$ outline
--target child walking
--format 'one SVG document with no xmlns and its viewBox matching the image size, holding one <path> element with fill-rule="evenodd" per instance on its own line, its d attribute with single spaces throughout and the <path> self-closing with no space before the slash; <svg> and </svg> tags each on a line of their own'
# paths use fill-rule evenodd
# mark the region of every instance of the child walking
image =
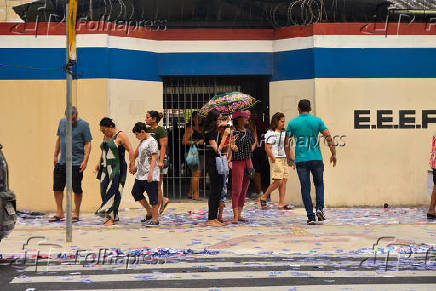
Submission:
<svg viewBox="0 0 436 291">
<path fill-rule="evenodd" d="M 154 227 L 159 225 L 158 184 L 160 176 L 160 170 L 157 162 L 159 151 L 157 142 L 147 131 L 146 124 L 138 121 L 135 125 L 132 131 L 140 142 L 137 149 L 137 166 L 133 169 L 133 173 L 136 173 L 136 179 L 131 193 L 136 201 L 137 201 L 147 210 L 146 218 L 140 221 L 146 224 L 146 227 Z M 143 192 L 147 192 L 149 203 L 147 201 Z"/>
</svg>

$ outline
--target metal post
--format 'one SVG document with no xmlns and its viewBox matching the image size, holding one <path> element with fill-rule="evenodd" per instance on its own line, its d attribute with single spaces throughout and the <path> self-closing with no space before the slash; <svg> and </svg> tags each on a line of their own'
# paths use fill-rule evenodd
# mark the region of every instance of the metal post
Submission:
<svg viewBox="0 0 436 291">
<path fill-rule="evenodd" d="M 67 63 L 66 68 L 66 115 L 67 119 L 66 134 L 66 187 L 67 191 L 66 200 L 66 242 L 72 242 L 72 63 L 69 58 L 69 39 L 68 10 L 69 4 L 67 1 L 66 6 L 66 63 Z"/>
</svg>

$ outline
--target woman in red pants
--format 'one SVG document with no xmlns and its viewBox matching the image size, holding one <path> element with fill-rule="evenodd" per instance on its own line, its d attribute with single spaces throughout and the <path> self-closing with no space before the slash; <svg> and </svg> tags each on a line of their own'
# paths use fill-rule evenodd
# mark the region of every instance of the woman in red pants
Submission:
<svg viewBox="0 0 436 291">
<path fill-rule="evenodd" d="M 236 225 L 239 221 L 244 222 L 248 221 L 241 215 L 243 209 L 246 195 L 250 182 L 250 177 L 248 176 L 250 168 L 254 177 L 254 173 L 251 159 L 255 144 L 255 138 L 252 132 L 247 127 L 250 114 L 248 111 L 238 111 L 233 114 L 233 124 L 235 128 L 233 135 L 235 140 L 231 143 L 232 153 L 232 205 L 234 216 L 232 223 Z"/>
</svg>

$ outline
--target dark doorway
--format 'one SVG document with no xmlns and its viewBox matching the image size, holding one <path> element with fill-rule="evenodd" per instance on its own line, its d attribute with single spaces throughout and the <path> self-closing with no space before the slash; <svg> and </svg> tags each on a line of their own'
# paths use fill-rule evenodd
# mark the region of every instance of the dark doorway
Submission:
<svg viewBox="0 0 436 291">
<path fill-rule="evenodd" d="M 269 76 L 199 76 L 179 77 L 167 76 L 163 77 L 164 89 L 163 101 L 164 109 L 164 118 L 163 123 L 169 134 L 168 141 L 168 154 L 170 158 L 170 164 L 169 169 L 164 181 L 164 192 L 167 197 L 174 199 L 181 199 L 186 198 L 190 188 L 192 174 L 185 161 L 185 156 L 190 147 L 182 144 L 183 137 L 185 133 L 185 129 L 189 126 L 190 119 L 192 112 L 198 110 L 215 95 L 228 92 L 237 91 L 249 94 L 260 101 L 253 109 L 258 113 L 259 118 L 268 123 L 269 118 L 268 114 L 269 110 Z M 205 158 L 202 173 L 200 178 L 199 191 L 200 197 L 206 197 L 208 187 L 207 164 Z"/>
</svg>

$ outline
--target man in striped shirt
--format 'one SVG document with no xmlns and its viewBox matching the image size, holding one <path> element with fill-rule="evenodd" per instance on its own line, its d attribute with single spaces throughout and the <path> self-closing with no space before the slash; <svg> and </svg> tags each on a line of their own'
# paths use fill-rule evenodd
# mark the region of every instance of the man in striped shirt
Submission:
<svg viewBox="0 0 436 291">
<path fill-rule="evenodd" d="M 436 132 L 435 132 L 432 139 L 432 148 L 430 160 L 430 167 L 432 168 L 433 172 L 433 183 L 434 183 L 430 206 L 427 214 L 427 218 L 430 219 L 436 219 L 436 214 L 435 210 L 436 204 Z"/>
</svg>

